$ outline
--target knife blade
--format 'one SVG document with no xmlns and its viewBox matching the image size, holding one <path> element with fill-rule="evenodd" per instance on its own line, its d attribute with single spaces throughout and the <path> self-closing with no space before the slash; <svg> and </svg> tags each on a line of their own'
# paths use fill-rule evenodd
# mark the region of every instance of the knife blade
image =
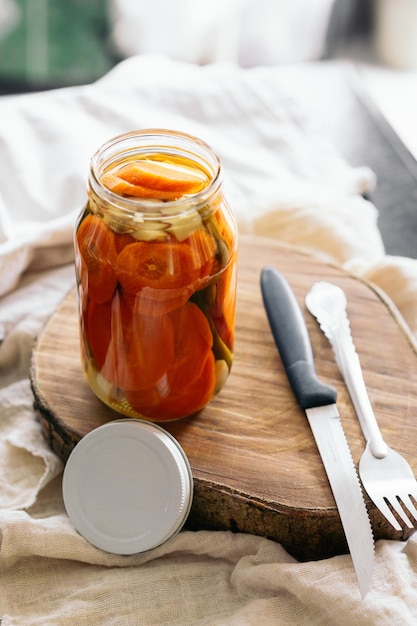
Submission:
<svg viewBox="0 0 417 626">
<path fill-rule="evenodd" d="M 354 567 L 362 600 L 366 595 L 370 587 L 374 561 L 374 540 L 370 521 L 356 470 L 340 419 L 336 403 L 338 391 L 323 382 L 316 376 L 313 353 L 307 329 L 300 307 L 288 282 L 275 268 L 267 266 L 261 270 L 261 289 L 264 305 L 271 330 L 289 381 L 299 405 L 304 409 L 324 466 L 339 513 Z"/>
</svg>

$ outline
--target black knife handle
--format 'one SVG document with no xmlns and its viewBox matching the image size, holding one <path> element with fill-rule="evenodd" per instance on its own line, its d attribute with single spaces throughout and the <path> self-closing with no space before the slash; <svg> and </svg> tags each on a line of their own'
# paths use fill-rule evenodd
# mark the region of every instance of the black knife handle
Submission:
<svg viewBox="0 0 417 626">
<path fill-rule="evenodd" d="M 261 271 L 261 289 L 265 308 L 271 330 L 288 378 L 295 395 L 300 406 L 305 409 L 336 403 L 337 393 L 335 389 L 319 380 L 315 371 L 313 353 L 306 325 L 300 308 L 291 287 L 283 276 L 274 267 L 264 267 Z"/>
</svg>

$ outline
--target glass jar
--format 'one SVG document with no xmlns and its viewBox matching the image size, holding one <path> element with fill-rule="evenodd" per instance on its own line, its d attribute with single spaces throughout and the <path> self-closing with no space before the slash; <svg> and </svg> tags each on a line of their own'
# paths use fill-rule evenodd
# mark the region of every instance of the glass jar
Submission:
<svg viewBox="0 0 417 626">
<path fill-rule="evenodd" d="M 161 422 L 182 418 L 200 411 L 223 386 L 229 374 L 233 358 L 237 269 L 237 228 L 230 209 L 224 197 L 221 162 L 209 146 L 195 137 L 174 131 L 152 129 L 121 135 L 104 144 L 91 159 L 88 186 L 88 200 L 77 221 L 75 233 L 75 259 L 79 308 L 82 366 L 91 389 L 103 402 L 123 415 Z"/>
</svg>

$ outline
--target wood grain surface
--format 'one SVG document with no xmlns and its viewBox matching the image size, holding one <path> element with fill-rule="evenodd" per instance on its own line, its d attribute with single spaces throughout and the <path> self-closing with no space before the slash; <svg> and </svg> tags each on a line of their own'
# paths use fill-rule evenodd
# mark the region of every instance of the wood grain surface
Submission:
<svg viewBox="0 0 417 626">
<path fill-rule="evenodd" d="M 273 265 L 282 272 L 292 287 L 303 312 L 311 338 L 318 376 L 337 388 L 341 419 L 356 465 L 364 448 L 364 441 L 347 391 L 335 364 L 331 347 L 305 306 L 304 297 L 316 280 L 328 280 L 340 286 L 348 296 L 348 311 L 354 340 L 362 365 L 368 392 L 386 441 L 407 458 L 413 469 L 417 471 L 417 377 L 415 344 L 392 303 L 373 286 L 308 253 L 266 238 L 240 236 L 238 294 L 235 358 L 230 377 L 220 394 L 196 416 L 162 425 L 178 439 L 188 457 L 193 471 L 195 491 L 188 527 L 195 529 L 226 529 L 257 534 L 279 541 L 292 555 L 301 560 L 319 559 L 348 551 L 329 484 L 304 413 L 298 406 L 290 388 L 271 334 L 263 307 L 259 284 L 260 270 L 265 265 Z M 74 288 L 66 297 L 46 325 L 33 352 L 31 378 L 35 401 L 45 435 L 54 451 L 65 461 L 78 441 L 91 430 L 119 416 L 95 397 L 82 374 L 80 360 L 76 293 Z M 405 539 L 411 531 L 395 532 L 365 495 L 375 538 Z"/>
</svg>

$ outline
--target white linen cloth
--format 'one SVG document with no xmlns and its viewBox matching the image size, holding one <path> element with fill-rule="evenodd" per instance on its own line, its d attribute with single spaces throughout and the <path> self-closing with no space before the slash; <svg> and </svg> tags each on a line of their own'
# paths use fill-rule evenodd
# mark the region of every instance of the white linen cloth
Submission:
<svg viewBox="0 0 417 626">
<path fill-rule="evenodd" d="M 331 145 L 312 130 L 305 103 L 298 101 L 277 68 L 240 69 L 225 64 L 200 67 L 151 56 L 127 59 L 95 84 L 43 93 L 6 97 L 0 100 L 0 509 L 0 625 L 136 625 L 226 626 L 307 624 L 312 625 L 414 625 L 417 620 L 417 537 L 404 542 L 380 541 L 376 543 L 376 563 L 371 592 L 361 601 L 349 554 L 316 562 L 298 563 L 280 545 L 264 538 L 226 532 L 184 531 L 167 544 L 147 554 L 125 557 L 105 553 L 95 548 L 75 532 L 65 512 L 61 492 L 62 462 L 47 448 L 33 410 L 29 378 L 30 354 L 37 334 L 74 281 L 72 243 L 74 221 L 83 204 L 90 156 L 102 143 L 117 134 L 138 128 L 163 127 L 193 133 L 211 144 L 224 162 L 227 192 L 242 231 L 266 235 L 300 246 L 375 282 L 387 292 L 402 313 L 414 337 L 417 333 L 417 260 L 386 257 L 377 225 L 377 210 L 358 194 L 376 181 L 368 168 L 351 168 Z"/>
</svg>

